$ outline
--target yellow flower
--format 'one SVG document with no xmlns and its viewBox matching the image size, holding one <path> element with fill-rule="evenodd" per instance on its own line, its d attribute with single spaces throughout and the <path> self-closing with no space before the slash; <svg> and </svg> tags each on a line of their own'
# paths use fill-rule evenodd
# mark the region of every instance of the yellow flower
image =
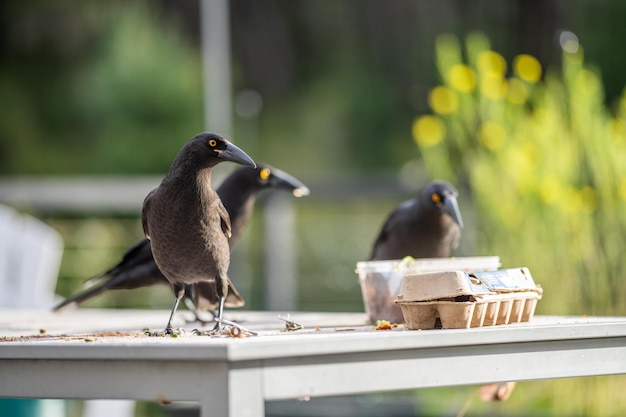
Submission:
<svg viewBox="0 0 626 417">
<path fill-rule="evenodd" d="M 503 99 L 505 95 L 507 90 L 507 86 L 505 82 L 501 76 L 493 73 L 486 75 L 481 79 L 480 90 L 481 94 L 486 97 L 493 100 L 498 100 Z"/>
<path fill-rule="evenodd" d="M 453 88 L 461 92 L 468 92 L 472 91 L 475 87 L 476 83 L 476 78 L 474 72 L 471 68 L 466 65 L 462 64 L 455 64 L 450 70 L 448 75 L 448 79 Z"/>
<path fill-rule="evenodd" d="M 417 144 L 424 147 L 432 147 L 438 144 L 442 141 L 445 134 L 445 126 L 439 117 L 428 115 L 423 115 L 416 119 L 413 124 L 412 131 L 413 137 Z"/>
<path fill-rule="evenodd" d="M 560 202 L 560 206 L 562 211 L 568 213 L 574 213 L 579 210 L 583 210 L 582 206 L 583 202 L 583 196 L 580 190 L 577 189 L 573 186 L 566 186 L 564 190 L 564 198 Z"/>
<path fill-rule="evenodd" d="M 508 101 L 514 104 L 524 104 L 527 98 L 527 91 L 526 87 L 523 82 L 516 78 L 512 78 L 508 80 L 507 87 L 507 95 L 506 97 Z"/>
<path fill-rule="evenodd" d="M 543 201 L 549 205 L 553 205 L 558 202 L 561 197 L 563 187 L 559 179 L 553 176 L 550 176 L 543 179 L 540 184 L 539 189 L 540 195 Z"/>
<path fill-rule="evenodd" d="M 430 93 L 428 98 L 430 107 L 437 113 L 445 115 L 455 112 L 458 107 L 458 99 L 456 93 L 452 90 L 446 87 L 442 86 L 436 86 Z"/>
<path fill-rule="evenodd" d="M 537 177 L 535 168 L 537 164 L 537 152 L 533 143 L 526 140 L 519 134 L 512 134 L 511 139 L 508 144 L 491 163 L 495 165 L 497 161 L 499 171 L 501 175 L 513 184 L 520 196 L 525 196 L 533 194 L 537 188 Z"/>
<path fill-rule="evenodd" d="M 482 145 L 488 149 L 495 151 L 502 148 L 506 137 L 506 133 L 504 128 L 500 124 L 490 121 L 486 121 L 480 128 L 478 134 L 479 139 Z"/>
<path fill-rule="evenodd" d="M 540 80 L 542 74 L 542 70 L 541 65 L 538 60 L 534 57 L 530 55 L 525 54 L 521 54 L 516 57 L 513 64 L 515 73 L 523 80 L 531 83 L 535 83 Z"/>
<path fill-rule="evenodd" d="M 507 65 L 505 60 L 499 53 L 492 51 L 483 51 L 478 55 L 477 60 L 477 67 L 481 73 L 494 76 L 498 76 L 502 77 L 506 73 Z"/>
</svg>

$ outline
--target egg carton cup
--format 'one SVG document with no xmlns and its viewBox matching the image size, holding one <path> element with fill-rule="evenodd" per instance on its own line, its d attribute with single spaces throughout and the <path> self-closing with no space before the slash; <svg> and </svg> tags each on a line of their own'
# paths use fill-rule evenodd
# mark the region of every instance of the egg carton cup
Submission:
<svg viewBox="0 0 626 417">
<path fill-rule="evenodd" d="M 431 272 L 456 270 L 469 272 L 476 271 L 493 271 L 498 269 L 501 264 L 498 256 L 482 256 L 480 257 L 425 258 L 414 259 L 409 257 L 401 260 L 375 261 L 363 261 L 356 264 L 356 272 L 359 279 L 365 310 L 372 322 L 379 320 L 386 320 L 397 323 L 403 322 L 404 318 L 401 308 L 393 302 L 400 292 L 403 277 L 407 274 L 414 274 Z"/>
<path fill-rule="evenodd" d="M 496 271 L 468 273 L 461 271 L 450 271 L 422 274 L 409 274 L 404 277 L 400 292 L 395 302 L 401 309 L 408 329 L 434 329 L 438 318 L 442 328 L 468 328 L 498 325 L 530 321 L 534 314 L 538 300 L 542 297 L 543 289 L 536 284 L 527 268 L 515 268 Z"/>
</svg>

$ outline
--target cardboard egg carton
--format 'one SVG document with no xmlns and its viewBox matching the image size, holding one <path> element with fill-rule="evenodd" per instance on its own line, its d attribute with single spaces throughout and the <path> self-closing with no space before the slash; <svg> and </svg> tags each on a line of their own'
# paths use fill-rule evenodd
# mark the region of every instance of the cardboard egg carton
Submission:
<svg viewBox="0 0 626 417">
<path fill-rule="evenodd" d="M 414 259 L 410 257 L 401 260 L 371 261 L 357 262 L 356 271 L 359 279 L 365 310 L 372 322 L 379 320 L 386 320 L 396 323 L 400 323 L 404 321 L 402 310 L 394 302 L 400 291 L 402 280 L 405 275 L 439 271 L 459 270 L 464 271 L 491 271 L 496 270 L 501 266 L 499 256 L 483 256 L 479 257 L 427 258 Z"/>
<path fill-rule="evenodd" d="M 542 288 L 535 283 L 528 269 L 524 267 L 482 272 L 447 271 L 419 274 L 406 274 L 403 278 L 399 294 L 394 302 L 401 307 L 407 327 L 411 329 L 434 329 L 438 318 L 442 328 L 465 328 L 489 326 L 529 321 L 533 315 L 538 301 L 542 295 Z"/>
</svg>

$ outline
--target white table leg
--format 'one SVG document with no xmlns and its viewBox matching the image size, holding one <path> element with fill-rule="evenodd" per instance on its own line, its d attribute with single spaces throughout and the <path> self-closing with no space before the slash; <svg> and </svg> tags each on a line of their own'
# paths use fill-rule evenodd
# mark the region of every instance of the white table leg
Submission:
<svg viewBox="0 0 626 417">
<path fill-rule="evenodd" d="M 263 395 L 263 390 L 261 374 L 261 369 L 257 367 L 247 368 L 235 363 L 229 371 L 227 386 L 223 387 L 224 390 L 223 395 L 213 396 L 214 400 L 209 399 L 208 396 L 200 401 L 200 417 L 264 417 L 265 413 L 265 403 Z"/>
</svg>

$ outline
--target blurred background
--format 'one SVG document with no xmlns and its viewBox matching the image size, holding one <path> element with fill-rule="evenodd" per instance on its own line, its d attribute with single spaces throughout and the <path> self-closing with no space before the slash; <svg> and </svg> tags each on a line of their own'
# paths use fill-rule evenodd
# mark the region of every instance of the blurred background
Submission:
<svg viewBox="0 0 626 417">
<path fill-rule="evenodd" d="M 226 2 L 225 18 L 203 12 L 199 2 L 61 0 L 50 2 L 28 0 L 0 4 L 0 202 L 42 220 L 61 234 L 65 247 L 55 292 L 64 297 L 74 293 L 84 281 L 117 262 L 125 250 L 142 236 L 139 218 L 144 195 L 159 181 L 181 146 L 199 131 L 212 130 L 231 138 L 255 159 L 289 172 L 310 186 L 311 196 L 300 199 L 277 193 L 262 194 L 249 230 L 235 251 L 231 276 L 248 302 L 246 308 L 333 311 L 364 311 L 354 263 L 366 259 L 387 213 L 433 178 L 450 180 L 460 191 L 459 205 L 466 225 L 458 255 L 499 255 L 504 267 L 528 266 L 545 291 L 536 314 L 571 315 L 626 315 L 625 245 L 626 233 L 626 57 L 621 51 L 621 41 L 626 38 L 626 4 L 615 0 L 448 1 L 288 0 Z M 472 403 L 467 415 L 515 415 L 622 416 L 626 411 L 626 380 L 623 376 L 520 383 L 509 401 L 497 404 Z M 456 415 L 475 388 L 418 391 L 410 405 L 416 415 Z M 87 303 L 86 307 L 170 308 L 172 294 L 167 287 L 112 293 Z M 281 301 L 271 297 L 272 284 L 290 282 L 291 293 Z M 289 225 L 279 233 L 267 233 L 278 217 Z M 216 183 L 233 168 L 219 165 Z M 157 414 L 163 412 L 147 404 L 136 411 Z M 276 258 L 276 248 L 290 248 L 287 258 Z M 226 24 L 222 37 L 212 18 Z"/>
</svg>

